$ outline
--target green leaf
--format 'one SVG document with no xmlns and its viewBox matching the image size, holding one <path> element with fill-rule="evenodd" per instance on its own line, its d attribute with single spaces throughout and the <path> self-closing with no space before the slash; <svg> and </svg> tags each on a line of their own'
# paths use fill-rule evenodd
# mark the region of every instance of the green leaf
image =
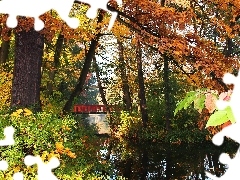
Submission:
<svg viewBox="0 0 240 180">
<path fill-rule="evenodd" d="M 231 123 L 235 123 L 236 121 L 231 108 L 230 106 L 226 107 L 225 109 L 227 112 L 228 120 L 232 121 L 231 122 Z"/>
<path fill-rule="evenodd" d="M 191 103 L 195 100 L 196 96 L 196 94 L 199 92 L 193 91 L 195 92 L 191 92 L 187 93 L 186 98 L 185 97 L 186 101 L 184 105 L 184 109 L 186 109 L 191 105 L 189 104 L 193 104 Z"/>
<path fill-rule="evenodd" d="M 205 94 L 201 94 L 200 97 L 195 100 L 194 101 L 194 107 L 197 111 L 198 109 L 198 112 L 201 112 L 205 105 L 204 103 L 206 98 Z"/>
<path fill-rule="evenodd" d="M 178 103 L 176 108 L 174 112 L 174 117 L 176 115 L 178 111 L 179 111 L 184 107 L 185 101 L 183 100 Z"/>
<path fill-rule="evenodd" d="M 213 126 L 221 125 L 222 124 L 228 121 L 229 119 L 227 110 L 218 110 L 220 111 L 215 111 L 210 117 L 207 123 L 206 127 Z"/>
<path fill-rule="evenodd" d="M 174 116 L 176 115 L 178 111 L 182 110 L 183 108 L 186 109 L 190 106 L 193 101 L 195 100 L 196 96 L 199 92 L 195 91 L 191 91 L 187 93 L 185 98 L 177 104 L 177 106 L 174 112 Z"/>
</svg>

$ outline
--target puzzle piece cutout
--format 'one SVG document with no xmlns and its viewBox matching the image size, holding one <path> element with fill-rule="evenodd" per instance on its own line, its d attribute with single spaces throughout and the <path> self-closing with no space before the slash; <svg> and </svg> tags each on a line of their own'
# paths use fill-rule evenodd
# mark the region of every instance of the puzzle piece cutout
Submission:
<svg viewBox="0 0 240 180">
<path fill-rule="evenodd" d="M 57 168 L 60 164 L 60 162 L 56 157 L 52 157 L 48 163 L 43 162 L 40 156 L 37 156 L 27 155 L 24 160 L 24 163 L 28 166 L 32 166 L 33 164 L 37 164 L 38 168 L 38 172 L 37 170 L 38 176 L 38 180 L 58 180 L 58 178 L 52 173 L 52 169 L 53 169 Z"/>
<path fill-rule="evenodd" d="M 221 110 L 227 107 L 228 106 L 230 106 L 234 115 L 236 122 L 236 123 L 230 125 L 222 129 L 220 132 L 213 136 L 212 141 L 215 145 L 219 146 L 223 144 L 224 138 L 225 136 L 230 138 L 240 144 L 240 138 L 239 134 L 240 128 L 240 118 L 239 107 L 238 102 L 240 98 L 240 70 L 237 77 L 233 75 L 228 73 L 224 75 L 223 80 L 224 83 L 229 84 L 234 84 L 234 86 L 230 101 L 227 102 L 225 101 L 220 100 L 216 102 L 217 107 Z M 239 169 L 240 163 L 240 147 L 237 152 L 235 157 L 232 160 L 226 153 L 222 153 L 219 158 L 220 162 L 228 165 L 228 169 L 224 175 L 219 178 L 215 176 L 214 176 L 208 172 L 205 172 L 207 176 L 214 180 L 221 179 L 239 179 L 240 177 L 240 173 Z"/>
<path fill-rule="evenodd" d="M 34 165 L 32 164 L 37 164 L 38 168 L 38 172 L 37 170 L 38 176 L 38 180 L 47 180 L 45 179 L 52 180 L 58 180 L 58 178 L 52 173 L 52 169 L 57 168 L 60 164 L 59 160 L 55 157 L 51 158 L 49 162 L 48 163 L 44 163 L 41 158 L 40 156 L 33 156 L 29 155 L 25 157 L 24 161 L 25 165 L 30 166 Z M 0 146 L 5 146 L 12 145 L 15 143 L 13 137 L 15 129 L 11 126 L 4 128 L 4 134 L 5 138 L 4 140 L 0 140 Z M 14 174 L 13 175 L 13 180 L 23 180 L 24 178 L 23 174 L 22 172 L 18 172 Z M 7 161 L 3 160 L 1 160 L 0 163 L 0 170 L 4 171 L 7 170 L 8 166 L 8 165 Z"/>
<path fill-rule="evenodd" d="M 8 165 L 7 161 L 3 160 L 1 160 L 0 163 L 0 170 L 4 171 L 7 170 L 8 166 Z"/>
<path fill-rule="evenodd" d="M 4 146 L 13 145 L 14 143 L 14 137 L 13 139 L 14 132 L 14 128 L 12 126 L 8 126 L 10 127 L 6 127 L 4 130 L 4 134 L 5 138 L 6 139 L 0 140 L 0 146 Z M 8 166 L 8 164 L 5 160 L 1 160 L 0 163 L 0 170 L 7 170 Z"/>
<path fill-rule="evenodd" d="M 240 129 L 240 120 L 239 105 L 240 93 L 240 72 L 239 70 L 239 74 L 237 77 L 233 75 L 228 73 L 224 75 L 223 80 L 224 83 L 229 84 L 234 84 L 234 88 L 230 99 L 227 103 L 227 101 L 219 100 L 216 103 L 217 107 L 221 110 L 227 107 L 228 106 L 230 106 L 234 115 L 236 122 L 236 123 L 230 125 L 222 129 L 222 131 L 216 134 L 212 139 L 212 140 L 214 144 L 219 146 L 223 143 L 224 139 L 224 135 L 225 136 L 229 137 L 240 144 L 240 135 L 239 137 L 238 132 Z"/>
<path fill-rule="evenodd" d="M 19 172 L 15 173 L 13 176 L 13 180 L 23 180 L 24 178 L 23 173 Z"/>
<path fill-rule="evenodd" d="M 13 145 L 15 143 L 13 135 L 14 135 L 14 131 L 15 131 L 13 127 L 11 126 L 4 128 L 4 134 L 5 138 L 4 140 L 0 140 L 0 146 L 4 146 Z M 8 166 L 8 165 L 7 161 L 3 160 L 1 160 L 0 163 L 0 170 L 4 171 L 7 170 Z M 23 174 L 19 172 L 13 175 L 13 180 L 23 180 Z"/>
<path fill-rule="evenodd" d="M 14 140 L 14 136 L 13 138 L 14 132 L 14 128 L 12 126 L 8 126 L 10 127 L 6 127 L 4 130 L 4 134 L 5 138 L 6 139 L 0 140 L 0 146 L 4 146 L 13 145 L 15 141 Z"/>
<path fill-rule="evenodd" d="M 33 17 L 35 22 L 34 23 L 34 27 L 36 31 L 42 30 L 44 27 L 44 22 L 38 17 L 46 12 L 52 9 L 56 10 L 61 18 L 61 19 L 65 21 L 70 28 L 76 29 L 79 25 L 79 21 L 77 18 L 69 17 L 69 14 L 73 6 L 74 0 L 19 0 L 0 0 L 0 13 L 9 14 L 9 16 L 6 23 L 9 28 L 15 28 L 18 24 L 17 20 L 17 16 Z M 78 0 L 76 1 L 86 3 L 92 6 L 88 10 L 86 14 L 88 18 L 94 19 L 97 15 L 98 9 L 102 9 L 113 15 L 110 20 L 108 29 L 111 29 L 117 17 L 117 12 L 112 12 L 107 8 L 107 4 L 109 0 L 95 1 L 97 0 Z M 122 6 L 122 0 L 116 0 L 118 5 Z"/>
<path fill-rule="evenodd" d="M 90 5 L 91 6 L 88 10 L 86 14 L 87 17 L 91 19 L 93 19 L 97 17 L 98 8 L 99 9 L 100 9 L 104 10 L 109 13 L 111 13 L 111 18 L 109 23 L 108 30 L 109 30 L 113 27 L 114 23 L 117 18 L 118 13 L 116 12 L 110 11 L 107 7 L 107 3 L 108 5 L 109 0 L 103 0 L 99 1 L 93 0 L 75 0 L 77 1 L 85 3 Z M 117 4 L 120 6 L 122 6 L 122 0 L 116 0 Z"/>
<path fill-rule="evenodd" d="M 230 158 L 228 154 L 224 153 L 221 154 L 219 158 L 219 160 L 222 164 L 226 164 L 228 165 L 228 169 L 225 173 L 225 174 L 220 177 L 217 177 L 213 175 L 208 172 L 206 172 L 206 175 L 213 180 L 220 180 L 218 179 L 225 180 L 238 180 L 240 176 L 239 165 L 240 167 L 240 149 L 238 149 L 237 153 L 233 159 Z"/>
</svg>

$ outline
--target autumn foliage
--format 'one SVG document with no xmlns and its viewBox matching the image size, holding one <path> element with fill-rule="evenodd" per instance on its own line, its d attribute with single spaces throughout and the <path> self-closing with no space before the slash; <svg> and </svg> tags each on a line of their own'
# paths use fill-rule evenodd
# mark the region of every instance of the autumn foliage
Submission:
<svg viewBox="0 0 240 180">
<path fill-rule="evenodd" d="M 227 72 L 235 74 L 239 68 L 239 53 L 240 3 L 236 0 L 204 0 L 200 1 L 194 0 L 123 0 L 123 7 L 118 7 L 115 1 L 110 1 L 107 6 L 109 10 L 118 12 L 118 17 L 111 31 L 107 30 L 110 18 L 109 14 L 100 10 L 97 18 L 91 20 L 86 17 L 86 12 L 90 6 L 75 0 L 70 16 L 78 17 L 80 23 L 78 29 L 71 29 L 60 18 L 54 10 L 47 12 L 39 17 L 45 22 L 45 28 L 39 32 L 44 42 L 42 59 L 38 60 L 41 64 L 41 72 L 38 77 L 41 81 L 41 87 L 36 90 L 40 95 L 41 108 L 42 114 L 31 113 L 30 107 L 17 107 L 22 102 L 15 102 L 16 106 L 12 107 L 11 102 L 12 89 L 16 89 L 12 83 L 14 76 L 13 70 L 16 66 L 16 45 L 17 33 L 32 31 L 34 19 L 27 17 L 18 17 L 18 26 L 14 29 L 10 29 L 6 26 L 7 14 L 0 14 L 0 33 L 1 37 L 0 60 L 0 100 L 0 110 L 8 113 L 8 118 L 13 117 L 17 120 L 16 125 L 22 124 L 18 118 L 23 117 L 26 121 L 30 117 L 45 120 L 53 114 L 56 121 L 63 118 L 61 129 L 56 122 L 54 140 L 50 142 L 51 151 L 47 152 L 43 151 L 43 147 L 35 148 L 46 159 L 54 155 L 61 157 L 69 163 L 75 164 L 74 158 L 85 165 L 85 172 L 94 172 L 93 168 L 83 163 L 87 163 L 102 166 L 90 156 L 97 153 L 93 143 L 98 143 L 92 129 L 85 132 L 85 127 L 82 123 L 77 124 L 78 117 L 67 117 L 72 113 L 74 104 L 102 104 L 106 109 L 109 125 L 111 129 L 111 138 L 127 144 L 125 140 L 131 142 L 166 142 L 170 144 L 193 143 L 204 141 L 223 128 L 234 122 L 232 118 L 231 110 L 227 109 L 224 113 L 224 118 L 217 122 L 214 121 L 219 113 L 214 103 L 218 99 L 228 101 L 231 96 L 232 86 L 224 84 L 222 80 L 223 75 Z M 18 129 L 20 134 L 29 133 L 27 127 Z M 111 106 L 116 106 L 121 110 L 117 112 L 111 112 Z M 43 128 L 44 121 L 37 122 L 38 127 Z M 71 130 L 78 125 L 80 133 Z M 19 61 L 22 69 L 29 66 Z M 30 53 L 26 52 L 20 55 L 27 57 Z M 67 123 L 64 118 L 68 118 L 72 121 Z M 32 128 L 35 128 L 34 121 L 31 121 Z M 86 158 L 81 160 L 81 154 Z M 31 53 L 31 46 L 27 48 Z M 17 70 L 21 77 L 21 70 Z M 209 127 L 215 123 L 216 127 Z M 74 135 L 72 140 L 69 134 Z M 97 160 L 102 158 L 96 155 Z M 79 171 L 80 178 L 83 172 Z M 68 138 L 65 143 L 64 137 Z M 48 134 L 45 138 L 50 138 Z"/>
</svg>

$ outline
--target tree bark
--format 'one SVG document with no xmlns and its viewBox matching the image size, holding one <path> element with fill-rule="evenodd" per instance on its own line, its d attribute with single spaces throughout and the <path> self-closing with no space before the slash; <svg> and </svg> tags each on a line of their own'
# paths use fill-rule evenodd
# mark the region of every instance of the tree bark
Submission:
<svg viewBox="0 0 240 180">
<path fill-rule="evenodd" d="M 165 172 L 166 176 L 166 180 L 171 180 L 172 174 L 172 166 L 173 166 L 171 154 L 172 154 L 171 151 L 171 149 L 168 149 L 166 153 L 166 166 L 165 164 L 166 168 Z"/>
<path fill-rule="evenodd" d="M 1 65 L 7 62 L 8 57 L 9 53 L 10 43 L 11 30 L 9 30 L 7 34 L 8 34 L 9 39 L 7 40 L 2 39 L 2 42 L 0 50 L 0 63 Z"/>
<path fill-rule="evenodd" d="M 119 48 L 119 65 L 118 70 L 119 68 L 122 82 L 123 97 L 123 101 L 125 106 L 124 109 L 127 111 L 131 111 L 132 109 L 132 104 L 130 90 L 128 83 L 128 80 L 126 72 L 126 64 L 124 60 L 124 56 L 123 52 L 124 50 L 123 45 L 121 41 L 117 40 Z"/>
<path fill-rule="evenodd" d="M 41 67 L 43 55 L 44 41 L 44 37 L 38 32 L 32 29 L 27 32 L 23 31 L 16 33 L 15 50 L 15 58 L 14 65 L 13 80 L 11 96 L 11 107 L 31 107 L 38 112 L 41 108 L 40 103 L 40 95 L 41 73 Z"/>
<path fill-rule="evenodd" d="M 53 95 L 53 91 L 54 81 L 57 70 L 58 66 L 59 68 L 60 62 L 60 57 L 63 46 L 64 39 L 64 35 L 60 34 L 59 34 L 56 44 L 55 50 L 54 59 L 53 63 L 49 70 L 49 80 L 51 81 L 48 81 L 47 86 L 47 92 L 48 96 L 49 96 Z"/>
<path fill-rule="evenodd" d="M 161 6 L 164 7 L 165 5 L 165 0 L 161 0 L 160 3 L 161 1 Z"/>
<path fill-rule="evenodd" d="M 205 153 L 202 153 L 201 156 L 200 168 L 200 172 L 202 180 L 205 180 L 206 179 L 205 168 L 205 157 L 206 157 Z"/>
<path fill-rule="evenodd" d="M 234 44 L 232 39 L 228 37 L 226 39 L 226 45 L 223 51 L 223 53 L 225 56 L 226 57 L 231 57 L 233 54 L 234 48 Z"/>
<path fill-rule="evenodd" d="M 148 153 L 146 146 L 144 146 L 143 149 L 142 157 L 140 157 L 141 159 L 141 166 L 140 170 L 142 171 L 139 172 L 140 176 L 140 180 L 147 180 L 148 168 L 148 160 L 149 162 Z"/>
<path fill-rule="evenodd" d="M 139 92 L 140 105 L 140 109 L 142 117 L 143 126 L 144 128 L 147 127 L 148 117 L 146 101 L 145 93 L 144 80 L 142 66 L 142 55 L 141 48 L 139 40 L 138 42 L 136 56 L 137 63 L 138 75 Z"/>
<path fill-rule="evenodd" d="M 166 129 L 167 131 L 171 131 L 171 114 L 172 110 L 170 101 L 170 91 L 169 74 L 169 57 L 164 54 L 163 56 L 164 60 L 164 70 L 163 68 L 164 73 L 163 77 L 164 85 L 164 92 L 165 108 L 165 115 Z"/>
<path fill-rule="evenodd" d="M 92 39 L 91 42 L 90 47 L 86 56 L 85 60 L 80 76 L 78 80 L 78 82 L 70 96 L 65 105 L 63 109 L 63 114 L 66 114 L 70 112 L 74 99 L 77 95 L 83 91 L 83 87 L 88 73 L 91 66 L 91 64 L 93 57 L 95 53 L 95 50 L 97 46 L 100 35 L 100 33 L 98 33 L 95 38 L 96 39 Z M 100 12 L 98 18 L 98 23 L 102 22 L 103 18 L 102 12 Z"/>
</svg>

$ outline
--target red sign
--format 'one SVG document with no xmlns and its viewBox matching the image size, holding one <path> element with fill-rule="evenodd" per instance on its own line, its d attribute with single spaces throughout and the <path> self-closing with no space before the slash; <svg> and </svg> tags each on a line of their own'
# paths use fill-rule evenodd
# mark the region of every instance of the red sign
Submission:
<svg viewBox="0 0 240 180">
<path fill-rule="evenodd" d="M 102 113 L 106 113 L 106 107 L 103 105 L 74 105 L 74 112 L 77 113 L 99 113 L 97 112 Z"/>
<path fill-rule="evenodd" d="M 106 113 L 107 111 L 106 106 L 104 105 L 83 105 L 79 104 L 81 105 L 74 105 L 74 112 L 77 113 L 89 113 L 87 114 L 96 113 Z M 113 105 L 109 105 L 110 109 L 110 111 L 120 111 L 122 110 L 117 107 L 118 106 Z"/>
</svg>

